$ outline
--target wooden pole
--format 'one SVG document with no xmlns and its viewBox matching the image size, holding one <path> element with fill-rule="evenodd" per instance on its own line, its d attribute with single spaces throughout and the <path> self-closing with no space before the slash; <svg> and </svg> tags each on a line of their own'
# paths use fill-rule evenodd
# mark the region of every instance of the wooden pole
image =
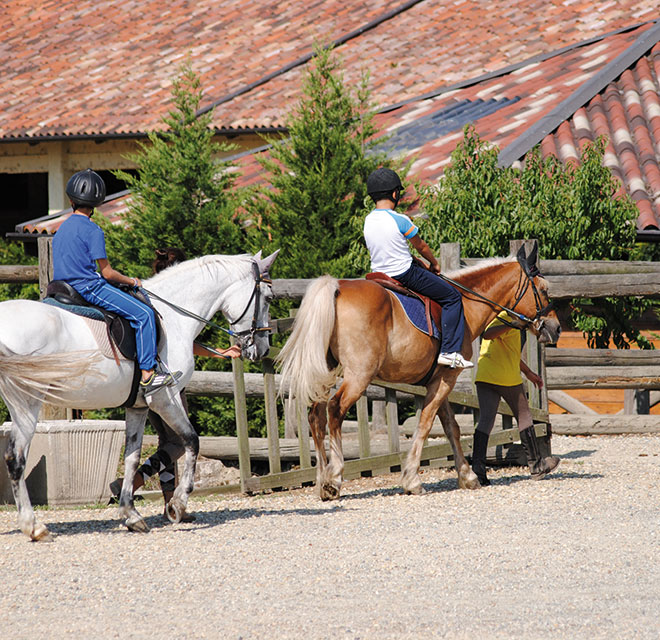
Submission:
<svg viewBox="0 0 660 640">
<path fill-rule="evenodd" d="M 244 363 L 239 357 L 231 360 L 234 383 L 234 391 L 235 411 L 238 445 L 238 452 L 241 488 L 242 492 L 247 492 L 248 482 L 251 476 L 251 465 L 249 447 L 247 410 L 245 390 L 244 373 Z"/>
<path fill-rule="evenodd" d="M 37 239 L 38 253 L 38 271 L 40 299 L 45 297 L 47 287 L 53 276 L 52 245 L 52 237 L 41 237 Z M 68 408 L 55 406 L 44 402 L 39 417 L 39 421 L 56 420 L 71 420 L 74 412 Z"/>
</svg>

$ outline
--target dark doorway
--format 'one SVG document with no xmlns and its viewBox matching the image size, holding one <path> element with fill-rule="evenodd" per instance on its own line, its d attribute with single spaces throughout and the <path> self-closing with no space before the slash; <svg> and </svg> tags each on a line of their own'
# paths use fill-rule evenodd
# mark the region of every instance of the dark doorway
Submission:
<svg viewBox="0 0 660 640">
<path fill-rule="evenodd" d="M 48 173 L 30 173 L 28 174 L 0 174 L 0 192 L 3 196 L 0 200 L 0 233 L 3 238 L 7 232 L 14 232 L 16 225 L 28 220 L 48 215 Z"/>
</svg>

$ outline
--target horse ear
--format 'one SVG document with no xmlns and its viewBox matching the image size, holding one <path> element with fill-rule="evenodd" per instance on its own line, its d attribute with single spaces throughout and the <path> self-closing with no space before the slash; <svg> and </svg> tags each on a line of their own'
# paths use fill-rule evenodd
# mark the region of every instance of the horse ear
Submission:
<svg viewBox="0 0 660 640">
<path fill-rule="evenodd" d="M 536 265 L 538 254 L 538 245 L 535 243 L 530 253 L 527 257 L 527 263 L 530 270 L 533 270 Z"/>
<path fill-rule="evenodd" d="M 268 273 L 271 266 L 278 254 L 280 250 L 278 249 L 273 253 L 269 256 L 265 258 L 260 258 L 255 257 L 256 262 L 259 268 L 259 273 Z M 259 255 L 262 252 L 258 252 Z"/>
<path fill-rule="evenodd" d="M 262 250 L 260 250 L 253 256 L 256 261 L 260 260 L 262 255 Z"/>
<path fill-rule="evenodd" d="M 523 243 L 518 250 L 516 256 L 516 257 L 519 263 L 520 262 L 526 261 L 527 257 L 526 256 L 525 246 Z"/>
</svg>

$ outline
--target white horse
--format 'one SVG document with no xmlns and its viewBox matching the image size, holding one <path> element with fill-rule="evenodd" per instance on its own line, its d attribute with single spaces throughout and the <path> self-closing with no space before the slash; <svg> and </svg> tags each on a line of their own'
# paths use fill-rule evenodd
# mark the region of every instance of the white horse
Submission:
<svg viewBox="0 0 660 640">
<path fill-rule="evenodd" d="M 144 427 L 148 409 L 155 411 L 179 436 L 185 450 L 185 467 L 179 484 L 167 508 L 169 519 L 178 523 L 184 515 L 193 484 L 199 441 L 181 402 L 180 393 L 190 379 L 194 369 L 193 342 L 207 321 L 219 310 L 224 314 L 238 340 L 243 356 L 253 361 L 265 356 L 269 349 L 268 326 L 269 320 L 268 307 L 273 295 L 268 272 L 278 252 L 262 259 L 260 252 L 254 256 L 206 256 L 178 264 L 145 281 L 144 288 L 153 293 L 153 306 L 161 316 L 163 331 L 159 344 L 159 355 L 171 370 L 183 372 L 177 384 L 160 390 L 146 398 L 139 393 L 135 405 L 126 409 L 125 476 L 119 503 L 120 512 L 129 530 L 148 532 L 147 524 L 134 507 L 133 480 L 139 461 Z M 12 429 L 5 456 L 17 508 L 19 528 L 33 540 L 51 540 L 47 526 L 35 519 L 24 477 L 25 463 L 43 400 L 57 406 L 82 409 L 94 409 L 119 406 L 128 398 L 134 374 L 134 362 L 104 356 L 86 319 L 61 308 L 30 300 L 13 300 L 0 303 L 0 393 L 12 417 Z"/>
</svg>

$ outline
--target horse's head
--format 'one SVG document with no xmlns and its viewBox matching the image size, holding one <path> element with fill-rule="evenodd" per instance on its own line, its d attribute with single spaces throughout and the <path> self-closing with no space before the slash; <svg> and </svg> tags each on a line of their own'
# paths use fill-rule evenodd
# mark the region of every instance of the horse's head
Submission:
<svg viewBox="0 0 660 640">
<path fill-rule="evenodd" d="M 517 259 L 522 271 L 519 289 L 517 295 L 518 301 L 515 306 L 515 311 L 524 315 L 532 321 L 525 326 L 537 336 L 539 342 L 551 344 L 556 343 L 561 332 L 560 322 L 548 296 L 548 282 L 541 276 L 537 263 L 538 252 L 536 244 L 527 256 L 524 244 L 517 253 Z"/>
<path fill-rule="evenodd" d="M 253 257 L 252 266 L 253 287 L 245 310 L 232 326 L 234 332 L 237 337 L 243 356 L 252 361 L 262 359 L 269 351 L 269 306 L 272 299 L 272 283 L 269 276 L 269 270 L 279 251 L 279 249 L 266 258 L 261 258 L 261 251 Z"/>
</svg>

